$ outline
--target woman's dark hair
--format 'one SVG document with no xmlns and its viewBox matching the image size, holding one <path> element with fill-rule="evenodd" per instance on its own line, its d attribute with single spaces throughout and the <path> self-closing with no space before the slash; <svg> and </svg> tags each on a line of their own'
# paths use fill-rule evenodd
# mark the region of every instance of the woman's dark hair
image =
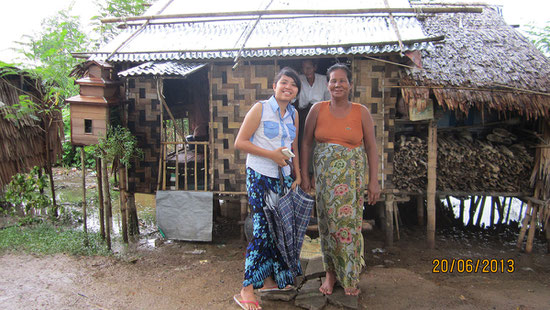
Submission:
<svg viewBox="0 0 550 310">
<path fill-rule="evenodd" d="M 330 79 L 330 75 L 333 71 L 338 70 L 344 70 L 346 73 L 349 83 L 353 82 L 352 81 L 352 73 L 350 69 L 344 64 L 340 63 L 336 63 L 327 69 L 327 81 L 331 80 Z"/>
<path fill-rule="evenodd" d="M 274 84 L 275 84 L 281 79 L 283 75 L 287 76 L 293 79 L 298 89 L 298 91 L 297 95 L 299 95 L 301 88 L 301 82 L 298 76 L 298 73 L 293 69 L 289 67 L 283 67 L 279 72 L 274 78 Z"/>
</svg>

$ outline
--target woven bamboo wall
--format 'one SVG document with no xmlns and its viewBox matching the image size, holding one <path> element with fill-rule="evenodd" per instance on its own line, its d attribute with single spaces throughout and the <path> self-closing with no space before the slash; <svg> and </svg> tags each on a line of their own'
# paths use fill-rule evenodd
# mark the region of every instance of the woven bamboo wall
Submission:
<svg viewBox="0 0 550 310">
<path fill-rule="evenodd" d="M 134 162 L 128 171 L 129 192 L 152 193 L 156 192 L 158 173 L 158 162 L 160 155 L 160 107 L 157 93 L 155 80 L 151 78 L 140 78 L 138 79 L 129 79 L 127 84 L 128 98 L 128 127 L 138 140 L 139 146 L 144 151 L 144 159 L 138 162 Z"/>
<path fill-rule="evenodd" d="M 377 61 L 357 58 L 353 60 L 353 75 L 354 89 L 353 100 L 368 107 L 374 120 L 378 152 L 381 155 L 378 175 L 380 184 L 386 189 L 390 189 L 394 186 L 390 183 L 393 169 L 395 110 L 398 93 L 398 88 L 388 88 L 388 86 L 397 86 L 399 79 L 399 70 L 395 65 L 387 64 Z M 381 159 L 383 153 L 383 162 Z"/>
<path fill-rule="evenodd" d="M 211 124 L 213 135 L 211 139 L 213 153 L 214 191 L 246 192 L 245 175 L 245 166 L 246 154 L 235 150 L 233 146 L 235 138 L 247 112 L 259 100 L 268 99 L 273 93 L 272 85 L 274 75 L 278 68 L 273 64 L 263 65 L 243 65 L 233 72 L 231 66 L 224 66 L 216 65 L 212 67 L 211 80 L 212 111 L 213 123 Z"/>
</svg>

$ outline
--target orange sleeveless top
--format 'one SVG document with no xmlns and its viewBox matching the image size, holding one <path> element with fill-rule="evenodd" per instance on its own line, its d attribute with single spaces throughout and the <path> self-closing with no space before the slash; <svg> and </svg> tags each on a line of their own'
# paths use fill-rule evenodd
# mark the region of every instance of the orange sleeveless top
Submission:
<svg viewBox="0 0 550 310">
<path fill-rule="evenodd" d="M 320 103 L 321 105 L 316 122 L 315 133 L 315 140 L 321 143 L 331 143 L 338 144 L 350 148 L 354 148 L 360 146 L 363 142 L 363 133 L 361 115 L 361 105 L 356 103 L 352 103 L 351 110 L 346 117 L 340 118 L 334 116 L 329 109 L 330 101 L 325 101 Z"/>
</svg>

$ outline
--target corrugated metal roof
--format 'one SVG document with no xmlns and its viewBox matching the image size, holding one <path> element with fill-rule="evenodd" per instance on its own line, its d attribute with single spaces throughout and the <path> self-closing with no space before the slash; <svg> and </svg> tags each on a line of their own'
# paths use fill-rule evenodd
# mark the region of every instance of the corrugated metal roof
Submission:
<svg viewBox="0 0 550 310">
<path fill-rule="evenodd" d="M 205 63 L 180 63 L 175 61 L 157 62 L 150 61 L 150 62 L 145 63 L 118 73 L 119 76 L 124 77 L 130 76 L 159 75 L 163 76 L 167 75 L 174 76 L 185 76 L 189 74 L 198 70 L 206 65 Z"/>
<path fill-rule="evenodd" d="M 276 57 L 387 53 L 399 51 L 397 34 L 387 14 L 371 16 L 317 16 L 302 17 L 290 16 L 275 18 L 271 16 L 262 18 L 254 28 L 255 20 L 191 21 L 181 20 L 148 25 L 130 40 L 124 42 L 138 30 L 139 25 L 131 25 L 112 41 L 95 52 L 92 59 L 105 60 L 113 51 L 118 50 L 108 61 L 191 60 L 233 58 L 244 45 L 242 57 Z M 405 50 L 425 49 L 429 44 L 413 43 L 431 40 L 424 34 L 420 24 L 415 16 L 394 16 L 401 39 L 405 44 Z M 307 9 L 300 1 L 287 1 L 277 0 L 269 9 Z M 178 12 L 190 12 L 191 8 L 184 11 L 187 1 L 175 1 L 161 14 L 174 14 Z M 366 7 L 384 7 L 382 0 L 377 6 L 369 1 L 351 1 L 355 8 Z M 321 1 L 310 8 L 321 9 L 334 7 L 334 2 Z M 410 7 L 407 0 L 391 0 L 391 7 Z M 205 12 L 200 7 L 195 4 L 192 12 Z M 257 3 L 254 7 L 237 6 L 240 10 L 247 9 L 257 9 Z M 145 14 L 154 14 L 153 7 Z M 364 2 L 369 4 L 360 5 Z"/>
</svg>

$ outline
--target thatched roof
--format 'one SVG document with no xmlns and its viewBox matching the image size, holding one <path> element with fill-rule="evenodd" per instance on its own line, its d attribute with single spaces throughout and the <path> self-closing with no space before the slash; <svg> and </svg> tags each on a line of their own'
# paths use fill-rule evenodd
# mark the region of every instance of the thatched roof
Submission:
<svg viewBox="0 0 550 310">
<path fill-rule="evenodd" d="M 36 81 L 21 71 L 14 69 L 2 69 L 0 73 L 0 187 L 11 181 L 11 177 L 17 173 L 28 172 L 33 166 L 44 166 L 46 162 L 44 147 L 45 143 L 45 134 L 41 127 L 41 121 L 28 116 L 23 116 L 16 119 L 6 119 L 6 114 L 14 114 L 13 105 L 19 103 L 19 95 L 28 95 L 37 104 L 43 104 L 39 98 L 42 98 L 41 87 Z M 55 113 L 49 137 L 52 163 L 56 161 L 61 154 L 62 124 L 61 113 Z"/>
<path fill-rule="evenodd" d="M 526 38 L 505 22 L 495 7 L 484 6 L 481 14 L 469 13 L 437 14 L 425 17 L 421 22 L 428 36 L 445 35 L 445 40 L 434 44 L 434 49 L 422 52 L 422 61 L 423 69 L 409 71 L 409 75 L 402 80 L 403 85 L 430 86 L 440 105 L 467 112 L 470 106 L 485 107 L 501 111 L 517 111 L 529 118 L 548 117 L 550 105 L 550 61 Z M 405 98 L 417 96 L 420 89 L 404 89 Z"/>
</svg>

